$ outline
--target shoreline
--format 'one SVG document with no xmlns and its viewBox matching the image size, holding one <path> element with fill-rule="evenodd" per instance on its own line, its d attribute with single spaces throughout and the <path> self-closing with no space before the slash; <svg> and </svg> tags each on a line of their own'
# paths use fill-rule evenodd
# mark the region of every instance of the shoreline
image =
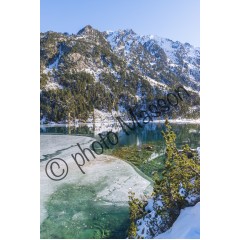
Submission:
<svg viewBox="0 0 240 240">
<path fill-rule="evenodd" d="M 97 125 L 110 124 L 114 124 L 119 123 L 116 121 L 101 121 L 93 123 L 91 122 L 85 122 L 87 123 L 82 122 L 78 124 L 71 123 L 69 124 L 60 123 L 56 123 L 40 124 L 40 127 L 73 127 L 71 126 L 77 127 L 83 125 Z M 200 124 L 200 119 L 168 119 L 168 120 L 170 123 L 179 124 Z M 152 123 L 163 123 L 166 121 L 164 120 L 153 120 Z M 127 123 L 131 123 L 133 121 L 124 121 Z"/>
</svg>

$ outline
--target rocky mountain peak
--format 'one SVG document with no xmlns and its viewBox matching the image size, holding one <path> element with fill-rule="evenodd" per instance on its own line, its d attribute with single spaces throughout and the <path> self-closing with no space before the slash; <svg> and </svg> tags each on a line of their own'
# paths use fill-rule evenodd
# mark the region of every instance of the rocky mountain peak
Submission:
<svg viewBox="0 0 240 240">
<path fill-rule="evenodd" d="M 81 37 L 86 40 L 86 41 L 91 42 L 95 44 L 109 47 L 109 44 L 102 33 L 96 29 L 94 29 L 91 25 L 87 25 L 78 32 L 77 35 Z"/>
<path fill-rule="evenodd" d="M 94 28 L 90 25 L 86 25 L 85 27 L 78 31 L 77 35 L 85 34 L 89 34 L 94 32 L 95 31 L 97 30 L 93 29 Z"/>
</svg>

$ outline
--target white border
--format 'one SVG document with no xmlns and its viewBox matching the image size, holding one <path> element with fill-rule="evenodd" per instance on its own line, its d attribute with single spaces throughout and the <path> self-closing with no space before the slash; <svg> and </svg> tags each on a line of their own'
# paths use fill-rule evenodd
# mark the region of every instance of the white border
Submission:
<svg viewBox="0 0 240 240">
<path fill-rule="evenodd" d="M 39 187 L 39 76 L 39 43 L 40 21 L 39 1 L 26 0 L 20 1 L 1 1 L 1 60 L 1 92 L 0 96 L 1 110 L 1 150 L 3 154 L 1 160 L 1 220 L 1 239 L 39 239 L 39 205 L 40 194 Z M 239 139 L 239 102 L 238 98 L 239 94 L 239 46 L 240 42 L 239 27 L 239 10 L 238 1 L 230 0 L 226 1 L 218 0 L 201 0 L 201 148 L 201 239 L 234 239 L 238 237 L 240 207 L 238 198 L 239 188 Z"/>
</svg>

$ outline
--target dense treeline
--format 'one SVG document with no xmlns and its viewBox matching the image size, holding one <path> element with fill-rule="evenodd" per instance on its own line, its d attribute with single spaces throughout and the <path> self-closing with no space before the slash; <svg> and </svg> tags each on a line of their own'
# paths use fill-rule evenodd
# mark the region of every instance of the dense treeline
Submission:
<svg viewBox="0 0 240 240">
<path fill-rule="evenodd" d="M 99 83 L 94 81 L 93 77 L 90 74 L 83 72 L 79 73 L 69 74 L 66 73 L 60 76 L 59 82 L 63 88 L 62 89 L 46 90 L 41 91 L 41 115 L 47 117 L 47 119 L 53 121 L 57 122 L 65 120 L 69 121 L 75 119 L 79 119 L 85 121 L 89 117 L 92 112 L 94 108 L 101 109 L 109 111 L 114 108 L 111 95 L 108 91 L 106 91 L 105 87 Z"/>
<path fill-rule="evenodd" d="M 58 73 L 58 81 L 61 87 L 61 88 L 45 90 L 46 83 L 49 76 L 46 74 L 41 74 L 41 85 L 42 89 L 41 96 L 41 117 L 45 116 L 47 120 L 56 122 L 65 121 L 70 121 L 77 119 L 84 121 L 92 114 L 94 108 L 110 112 L 113 110 L 118 110 L 118 106 L 120 105 L 126 108 L 134 106 L 136 110 L 144 109 L 151 103 L 155 103 L 158 98 L 165 99 L 167 92 L 164 92 L 159 89 L 153 91 L 153 89 L 149 82 L 135 74 L 121 73 L 119 81 L 113 74 L 102 73 L 99 78 L 99 82 L 96 82 L 91 74 L 83 72 L 78 73 Z M 180 116 L 191 118 L 197 118 L 199 114 L 195 111 L 191 112 L 188 110 L 192 106 L 199 107 L 199 95 L 191 93 L 191 96 L 183 101 L 179 101 L 177 107 L 171 107 L 169 111 L 164 115 L 162 117 L 176 118 Z M 137 93 L 141 93 L 139 101 L 137 101 Z M 120 79 L 122 75 L 126 76 L 124 80 Z"/>
</svg>

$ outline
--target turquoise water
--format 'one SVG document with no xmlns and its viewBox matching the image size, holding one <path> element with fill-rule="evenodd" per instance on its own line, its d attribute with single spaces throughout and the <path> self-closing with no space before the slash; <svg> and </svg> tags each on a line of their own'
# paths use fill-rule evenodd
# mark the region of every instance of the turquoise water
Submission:
<svg viewBox="0 0 240 240">
<path fill-rule="evenodd" d="M 143 129 L 138 128 L 134 131 L 128 131 L 132 134 L 127 135 L 121 130 L 117 131 L 119 142 L 115 147 L 127 146 L 135 144 L 153 143 L 155 142 L 159 144 L 163 143 L 163 137 L 161 131 L 165 129 L 164 123 L 150 123 L 145 125 Z M 187 143 L 191 148 L 195 148 L 200 146 L 200 124 L 171 124 L 173 130 L 177 136 L 177 142 L 178 148 Z M 81 125 L 77 127 L 72 126 L 68 127 L 63 126 L 47 127 L 40 127 L 40 134 L 60 134 L 79 135 L 90 136 L 99 139 L 99 136 L 93 131 L 92 127 L 88 127 L 87 125 Z M 112 128 L 114 133 L 116 131 Z"/>
<path fill-rule="evenodd" d="M 101 191 L 106 186 L 106 182 L 103 178 L 101 183 L 97 185 L 82 186 L 77 184 L 66 184 L 60 187 L 56 192 L 51 195 L 46 204 L 48 216 L 41 225 L 41 238 L 46 238 L 53 239 L 60 238 L 64 239 L 68 238 L 72 239 L 76 238 L 83 239 L 105 238 L 122 239 L 127 237 L 127 233 L 129 222 L 129 214 L 128 205 L 115 205 L 97 198 L 97 192 Z M 144 129 L 137 129 L 128 136 L 122 131 L 117 132 L 119 143 L 113 148 L 118 148 L 135 145 L 141 149 L 141 145 L 146 144 L 150 144 L 155 146 L 154 154 L 160 154 L 164 153 L 164 143 L 161 131 L 164 130 L 164 124 L 160 123 L 151 123 L 144 126 Z M 170 124 L 177 136 L 177 145 L 179 148 L 183 145 L 187 144 L 192 148 L 196 148 L 200 146 L 200 126 L 196 124 Z M 99 140 L 99 137 L 86 125 L 79 127 L 46 127 L 41 129 L 41 134 L 67 134 L 91 136 Z M 161 157 L 158 156 L 149 163 L 146 158 L 146 163 L 141 165 L 137 170 L 151 177 L 152 171 L 157 169 L 161 161 Z"/>
<path fill-rule="evenodd" d="M 128 215 L 128 206 L 113 205 L 111 202 L 107 202 L 97 198 L 97 192 L 103 188 L 104 184 L 96 186 L 90 185 L 86 186 L 82 186 L 75 184 L 66 184 L 60 188 L 53 194 L 51 196 L 46 205 L 49 217 L 41 224 L 41 238 L 49 239 L 58 238 L 62 239 L 71 238 L 91 239 L 98 238 L 127 238 L 127 230 L 129 222 Z"/>
</svg>

